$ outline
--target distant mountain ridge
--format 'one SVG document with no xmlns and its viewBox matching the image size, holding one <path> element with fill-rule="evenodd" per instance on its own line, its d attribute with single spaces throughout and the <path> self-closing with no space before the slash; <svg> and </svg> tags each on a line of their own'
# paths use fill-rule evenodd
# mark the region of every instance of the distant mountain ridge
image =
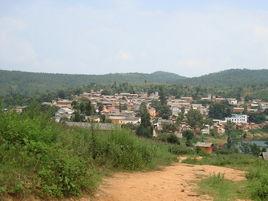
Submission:
<svg viewBox="0 0 268 201">
<path fill-rule="evenodd" d="M 65 74 L 41 73 L 26 72 L 18 71 L 14 71 L 0 70 L 0 96 L 10 91 L 17 92 L 24 94 L 29 94 L 30 91 L 33 92 L 45 93 L 43 92 L 71 88 L 75 88 L 93 83 L 106 85 L 107 84 L 111 84 L 115 82 L 119 83 L 123 83 L 127 82 L 131 84 L 158 83 L 176 83 L 182 79 L 186 79 L 186 77 L 181 76 L 177 75 L 177 74 L 159 71 L 150 74 L 144 73 L 118 73 L 99 75 Z"/>
<path fill-rule="evenodd" d="M 189 78 L 172 73 L 160 71 L 148 74 L 149 73 L 118 73 L 99 75 L 88 75 L 66 74 L 39 73 L 16 71 L 0 70 L 0 96 L 12 92 L 18 92 L 22 94 L 43 93 L 49 91 L 71 88 L 75 88 L 93 83 L 105 85 L 115 83 L 122 83 L 127 82 L 131 84 L 142 84 L 146 83 L 165 84 L 178 84 L 198 86 L 213 87 L 239 86 L 256 85 L 262 84 L 268 86 L 268 69 L 255 70 L 241 69 L 232 69 L 209 74 L 198 77 Z"/>
<path fill-rule="evenodd" d="M 230 70 L 219 71 L 221 72 L 212 73 L 198 77 L 189 78 L 182 81 L 178 83 L 190 84 L 190 85 L 211 86 L 239 86 L 250 85 L 267 84 L 268 87 L 268 69 L 253 70 L 245 69 L 228 69 Z"/>
</svg>

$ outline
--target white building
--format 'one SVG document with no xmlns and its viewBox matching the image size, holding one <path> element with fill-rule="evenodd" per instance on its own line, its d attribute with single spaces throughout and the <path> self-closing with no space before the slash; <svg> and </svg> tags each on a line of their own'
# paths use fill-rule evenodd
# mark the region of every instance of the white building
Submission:
<svg viewBox="0 0 268 201">
<path fill-rule="evenodd" d="M 236 124 L 247 123 L 248 121 L 248 115 L 242 115 L 234 114 L 230 117 L 226 117 L 225 120 L 226 122 L 229 121 Z"/>
<path fill-rule="evenodd" d="M 174 116 L 178 116 L 181 111 L 181 109 L 177 107 L 171 107 L 172 115 Z"/>
<path fill-rule="evenodd" d="M 67 108 L 61 108 L 56 112 L 55 116 L 55 120 L 56 122 L 60 122 L 60 120 L 64 118 L 69 119 L 71 119 L 71 117 L 74 112 L 74 110 Z"/>
<path fill-rule="evenodd" d="M 210 133 L 210 125 L 205 125 L 203 129 L 201 131 L 202 134 L 206 134 L 209 135 Z"/>
<path fill-rule="evenodd" d="M 260 109 L 264 111 L 264 110 L 268 109 L 268 102 L 261 102 L 259 103 Z"/>
<path fill-rule="evenodd" d="M 237 105 L 238 103 L 237 99 L 233 98 L 227 98 L 228 103 L 231 105 Z"/>
</svg>

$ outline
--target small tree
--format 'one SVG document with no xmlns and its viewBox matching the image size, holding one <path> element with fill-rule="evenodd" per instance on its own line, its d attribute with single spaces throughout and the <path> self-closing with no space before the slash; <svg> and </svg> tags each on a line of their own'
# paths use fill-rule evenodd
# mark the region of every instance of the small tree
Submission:
<svg viewBox="0 0 268 201">
<path fill-rule="evenodd" d="M 222 102 L 224 103 L 212 103 L 209 107 L 209 114 L 208 114 L 210 118 L 215 119 L 224 119 L 226 117 L 231 115 L 231 106 L 226 102 Z"/>
<path fill-rule="evenodd" d="M 150 117 L 145 103 L 142 103 L 140 107 L 141 123 L 139 127 L 138 127 L 136 132 L 137 134 L 137 135 L 150 138 L 153 136 L 153 129 L 152 125 L 150 121 Z"/>
<path fill-rule="evenodd" d="M 225 126 L 225 131 L 227 135 L 231 134 L 234 130 L 235 132 L 235 124 L 230 121 L 227 121 L 226 125 Z"/>
<path fill-rule="evenodd" d="M 160 87 L 159 93 L 159 97 L 161 105 L 166 105 L 167 103 L 166 98 L 166 94 L 163 88 L 164 87 Z"/>
<path fill-rule="evenodd" d="M 169 119 L 169 117 L 170 117 L 172 113 L 168 105 L 167 104 L 166 99 L 163 91 L 162 93 L 161 91 L 160 96 L 160 101 L 158 100 L 153 100 L 151 104 L 152 108 L 153 106 L 159 114 L 159 116 L 163 118 L 164 119 Z M 162 91 L 164 90 L 159 90 Z"/>
<path fill-rule="evenodd" d="M 184 113 L 180 112 L 177 117 L 176 120 L 176 124 L 178 125 L 182 124 L 181 123 L 184 119 Z"/>
<path fill-rule="evenodd" d="M 234 141 L 236 137 L 236 133 L 235 124 L 229 121 L 227 121 L 227 124 L 225 126 L 225 132 L 228 137 L 227 138 L 227 148 L 231 149 L 229 148 L 231 148 Z"/>
<path fill-rule="evenodd" d="M 170 117 L 172 113 L 170 109 L 167 105 L 162 105 L 160 112 L 160 116 L 164 119 L 169 119 L 169 117 Z"/>
<path fill-rule="evenodd" d="M 186 116 L 187 118 L 187 122 L 193 129 L 200 128 L 202 127 L 203 123 L 203 117 L 201 113 L 197 110 L 195 110 L 191 109 L 191 111 L 190 109 Z"/>
<path fill-rule="evenodd" d="M 97 105 L 99 113 L 101 113 L 103 111 L 104 107 L 104 106 L 101 102 L 99 103 L 98 101 Z"/>
<path fill-rule="evenodd" d="M 194 133 L 190 130 L 187 130 L 182 133 L 183 136 L 186 140 L 186 144 L 187 146 L 191 146 L 192 145 L 192 141 L 194 137 Z"/>
<path fill-rule="evenodd" d="M 71 104 L 73 109 L 78 110 L 79 110 L 79 103 L 76 101 L 72 101 L 72 103 Z"/>
<path fill-rule="evenodd" d="M 60 90 L 57 92 L 57 96 L 62 99 L 66 98 L 67 96 L 66 92 L 64 90 Z"/>
<path fill-rule="evenodd" d="M 167 142 L 173 144 L 179 144 L 179 140 L 177 136 L 176 135 L 172 133 L 173 134 L 168 134 L 167 138 Z"/>
<path fill-rule="evenodd" d="M 85 120 L 85 116 L 78 111 L 75 111 L 72 116 L 72 121 L 77 122 L 83 122 Z"/>
<path fill-rule="evenodd" d="M 106 116 L 102 114 L 100 116 L 100 122 L 105 123 L 106 121 Z"/>
<path fill-rule="evenodd" d="M 213 128 L 214 129 L 210 129 L 210 135 L 214 137 L 216 137 L 218 135 L 217 131 Z"/>
<path fill-rule="evenodd" d="M 2 104 L 2 98 L 0 96 L 0 113 L 1 113 L 3 109 Z"/>
<path fill-rule="evenodd" d="M 85 114 L 88 116 L 92 115 L 94 113 L 94 109 L 91 103 L 91 101 L 89 101 L 85 103 Z"/>
</svg>

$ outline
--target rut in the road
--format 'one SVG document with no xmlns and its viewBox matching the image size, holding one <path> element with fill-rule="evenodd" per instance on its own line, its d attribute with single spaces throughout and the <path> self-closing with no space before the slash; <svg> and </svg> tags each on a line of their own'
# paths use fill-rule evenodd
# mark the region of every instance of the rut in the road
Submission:
<svg viewBox="0 0 268 201">
<path fill-rule="evenodd" d="M 226 179 L 229 179 L 235 181 L 239 181 L 244 179 L 244 172 L 242 171 L 236 170 L 229 168 L 206 165 L 189 165 L 181 163 L 177 163 L 158 171 L 131 173 L 118 173 L 105 179 L 95 195 L 94 201 L 195 201 L 212 200 L 210 197 L 197 194 L 194 190 L 196 187 L 197 180 L 214 173 L 223 173 Z"/>
</svg>

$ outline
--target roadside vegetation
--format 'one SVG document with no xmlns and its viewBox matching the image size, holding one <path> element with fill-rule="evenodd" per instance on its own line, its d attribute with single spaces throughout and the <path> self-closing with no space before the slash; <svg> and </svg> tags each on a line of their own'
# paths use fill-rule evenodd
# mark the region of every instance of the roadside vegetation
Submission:
<svg viewBox="0 0 268 201">
<path fill-rule="evenodd" d="M 26 111 L 20 114 L 12 112 L 0 112 L 0 197 L 8 196 L 23 197 L 30 195 L 36 195 L 42 198 L 77 196 L 84 192 L 90 193 L 97 187 L 103 175 L 112 171 L 123 170 L 123 171 L 144 170 L 167 164 L 176 159 L 175 155 L 171 154 L 169 150 L 169 146 L 147 139 L 139 138 L 130 131 L 126 129 L 107 131 L 91 130 L 76 128 L 69 128 L 59 124 L 54 123 L 48 113 L 42 112 L 42 108 L 38 106 L 30 106 Z"/>
<path fill-rule="evenodd" d="M 244 181 L 236 182 L 231 181 L 224 178 L 224 174 L 214 174 L 208 177 L 201 180 L 198 184 L 199 188 L 198 192 L 212 196 L 215 201 L 227 201 L 241 199 L 246 198 L 248 197 L 246 189 L 246 184 Z"/>
<path fill-rule="evenodd" d="M 183 162 L 194 164 L 205 164 L 230 167 L 240 169 L 246 171 L 246 180 L 242 185 L 238 183 L 224 180 L 223 176 L 215 175 L 211 177 L 201 180 L 200 187 L 201 191 L 205 192 L 209 192 L 219 198 L 222 197 L 220 195 L 224 189 L 230 191 L 229 195 L 238 196 L 240 190 L 237 188 L 232 188 L 233 185 L 242 187 L 245 186 L 244 190 L 241 190 L 244 196 L 253 200 L 259 200 L 264 201 L 268 200 L 268 162 L 251 155 L 241 154 L 217 154 L 207 155 L 203 156 L 202 160 L 199 160 L 195 157 L 190 157 Z M 212 185 L 213 181 L 217 183 L 216 185 Z M 245 194 L 246 191 L 249 194 Z"/>
</svg>

